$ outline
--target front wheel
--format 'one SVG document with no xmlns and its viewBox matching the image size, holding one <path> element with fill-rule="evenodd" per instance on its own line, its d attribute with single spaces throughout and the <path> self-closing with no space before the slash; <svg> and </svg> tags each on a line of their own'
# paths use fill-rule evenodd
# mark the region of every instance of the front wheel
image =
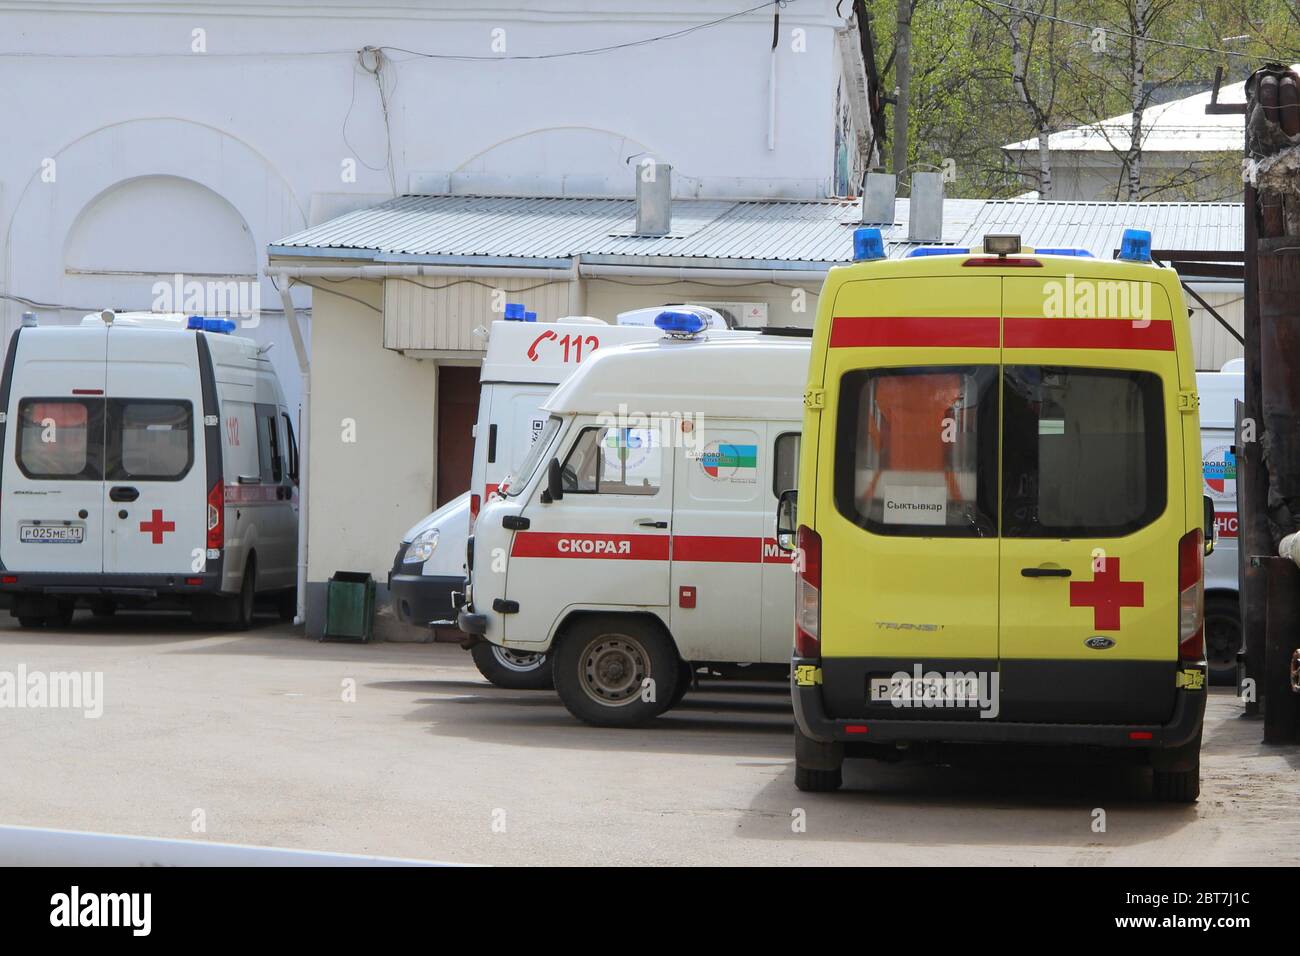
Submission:
<svg viewBox="0 0 1300 956">
<path fill-rule="evenodd" d="M 1236 681 L 1237 655 L 1242 643 L 1242 631 L 1238 601 L 1231 596 L 1219 594 L 1208 597 L 1205 602 L 1205 628 L 1206 652 L 1210 681 L 1213 685 L 1230 685 Z"/>
<path fill-rule="evenodd" d="M 641 618 L 619 615 L 584 616 L 568 627 L 556 644 L 553 669 L 555 688 L 566 708 L 577 718 L 594 726 L 629 727 L 643 725 L 671 707 L 681 678 L 680 661 L 675 646 L 662 630 Z"/>
<path fill-rule="evenodd" d="M 495 645 L 481 640 L 471 648 L 471 656 L 480 674 L 493 684 L 506 689 L 547 690 L 553 687 L 551 658 L 548 654 L 524 652 Z"/>
</svg>

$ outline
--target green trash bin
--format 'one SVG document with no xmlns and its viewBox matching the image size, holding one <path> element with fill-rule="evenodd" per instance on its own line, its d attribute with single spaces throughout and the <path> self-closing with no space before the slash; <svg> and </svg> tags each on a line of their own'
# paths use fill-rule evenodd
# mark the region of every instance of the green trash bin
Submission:
<svg viewBox="0 0 1300 956">
<path fill-rule="evenodd" d="M 326 624 L 322 639 L 336 639 L 366 642 L 371 638 L 375 605 L 375 583 L 370 573 L 338 571 L 334 573 L 328 581 Z"/>
</svg>

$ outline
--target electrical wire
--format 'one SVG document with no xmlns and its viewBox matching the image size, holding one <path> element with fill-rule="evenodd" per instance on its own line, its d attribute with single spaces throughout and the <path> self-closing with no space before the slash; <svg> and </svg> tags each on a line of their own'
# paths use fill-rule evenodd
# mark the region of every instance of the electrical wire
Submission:
<svg viewBox="0 0 1300 956">
<path fill-rule="evenodd" d="M 969 0 L 978 6 L 996 6 L 1013 12 L 1028 19 L 1041 19 L 1089 30 L 1101 29 L 1108 35 L 1118 36 L 1151 44 L 1225 56 L 1246 58 L 1250 55 L 1245 53 L 1157 39 L 1148 35 L 1137 35 L 1099 24 L 1091 24 L 1028 9 L 998 0 Z"/>
<path fill-rule="evenodd" d="M 544 54 L 527 54 L 473 55 L 428 53 L 389 45 L 381 46 L 382 50 L 405 54 L 413 58 L 465 61 L 546 60 L 580 56 L 587 56 L 619 51 L 678 38 L 734 20 L 771 6 L 782 8 L 794 0 L 764 0 L 764 2 L 737 12 L 672 32 L 632 41 L 598 47 Z"/>
</svg>

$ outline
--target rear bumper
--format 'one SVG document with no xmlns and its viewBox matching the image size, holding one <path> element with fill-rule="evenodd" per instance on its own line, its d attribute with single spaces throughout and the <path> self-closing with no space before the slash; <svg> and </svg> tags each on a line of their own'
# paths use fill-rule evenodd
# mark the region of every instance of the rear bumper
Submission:
<svg viewBox="0 0 1300 956">
<path fill-rule="evenodd" d="M 145 602 L 165 597 L 177 597 L 215 593 L 221 591 L 221 575 L 216 573 L 190 574 L 114 574 L 27 572 L 9 572 L 3 577 L 17 579 L 10 583 L 0 583 L 0 608 L 13 608 L 18 601 L 45 598 L 60 600 L 112 598 Z"/>
<path fill-rule="evenodd" d="M 1179 747 L 1196 740 L 1202 726 L 1206 702 L 1205 690 L 1176 690 L 1173 714 L 1168 723 L 1142 724 L 1017 721 L 977 718 L 956 720 L 861 717 L 840 719 L 827 716 L 821 684 L 800 684 L 800 668 L 813 668 L 820 677 L 822 661 L 794 658 L 792 672 L 792 698 L 796 722 L 804 736 L 819 743 L 890 744 L 933 742 L 956 743 L 990 743 L 1094 746 L 1112 748 L 1165 750 Z"/>
</svg>

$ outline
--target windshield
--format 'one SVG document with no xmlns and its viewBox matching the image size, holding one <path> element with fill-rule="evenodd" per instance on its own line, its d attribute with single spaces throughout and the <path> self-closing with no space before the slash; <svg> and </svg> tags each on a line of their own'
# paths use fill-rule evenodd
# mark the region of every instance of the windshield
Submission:
<svg viewBox="0 0 1300 956">
<path fill-rule="evenodd" d="M 518 476 L 509 476 L 503 484 L 505 488 L 504 493 L 507 497 L 517 496 L 529 482 L 537 469 L 542 458 L 561 425 L 561 418 L 553 416 L 548 419 L 545 427 L 532 444 L 518 471 Z"/>
</svg>

